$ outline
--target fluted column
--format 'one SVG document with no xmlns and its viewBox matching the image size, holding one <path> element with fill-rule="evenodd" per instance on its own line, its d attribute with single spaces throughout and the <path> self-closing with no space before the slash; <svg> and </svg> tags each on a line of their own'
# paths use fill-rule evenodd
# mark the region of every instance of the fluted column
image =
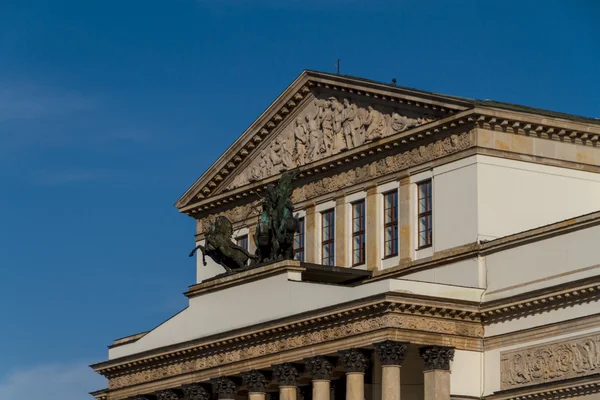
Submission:
<svg viewBox="0 0 600 400">
<path fill-rule="evenodd" d="M 419 348 L 420 355 L 424 361 L 424 400 L 450 400 L 450 362 L 454 357 L 454 349 L 449 347 L 433 346 Z"/>
<path fill-rule="evenodd" d="M 346 378 L 347 382 L 346 389 L 346 400 L 364 400 L 365 398 L 364 375 L 369 363 L 369 359 L 363 351 L 355 349 L 339 351 L 339 362 L 346 372 Z"/>
<path fill-rule="evenodd" d="M 233 400 L 237 392 L 237 388 L 235 382 L 231 378 L 225 377 L 219 377 L 211 380 L 214 390 L 217 394 L 219 400 Z"/>
<path fill-rule="evenodd" d="M 248 389 L 249 392 L 248 397 L 249 400 L 265 400 L 266 389 L 267 383 L 267 379 L 264 373 L 260 371 L 256 370 L 250 370 L 252 371 L 242 373 L 242 378 L 244 383 Z"/>
<path fill-rule="evenodd" d="M 312 378 L 313 389 L 312 396 L 312 400 L 330 400 L 330 383 L 334 367 L 333 362 L 330 358 L 322 356 L 317 356 L 305 360 L 306 362 L 305 366 Z"/>
<path fill-rule="evenodd" d="M 202 384 L 195 383 L 193 384 L 189 384 L 182 386 L 182 391 L 186 400 L 211 400 L 212 396 L 211 392 L 208 387 Z M 234 392 L 235 390 L 235 384 L 234 386 Z M 177 400 L 176 398 L 172 400 Z"/>
<path fill-rule="evenodd" d="M 382 391 L 381 400 L 400 400 L 401 394 L 401 364 L 404 358 L 407 346 L 407 343 L 391 341 L 383 341 L 385 342 L 374 343 L 375 350 L 382 366 Z"/>
<path fill-rule="evenodd" d="M 297 400 L 297 380 L 299 376 L 299 371 L 296 365 L 289 363 L 285 363 L 283 364 L 273 365 L 273 374 L 279 386 L 279 400 Z"/>
</svg>

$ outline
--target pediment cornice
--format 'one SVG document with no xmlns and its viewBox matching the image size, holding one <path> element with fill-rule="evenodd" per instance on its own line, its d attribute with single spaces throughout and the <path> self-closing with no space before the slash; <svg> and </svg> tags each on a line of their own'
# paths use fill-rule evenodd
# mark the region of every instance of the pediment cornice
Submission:
<svg viewBox="0 0 600 400">
<path fill-rule="evenodd" d="M 342 98 L 348 96 L 361 99 L 367 102 L 378 102 L 388 104 L 393 107 L 407 107 L 428 114 L 435 114 L 438 119 L 463 111 L 471 106 L 468 102 L 462 99 L 445 96 L 353 78 L 310 71 L 304 71 L 209 169 L 188 189 L 175 205 L 184 213 L 195 207 L 196 203 L 205 203 L 201 200 L 214 196 L 232 176 L 252 158 L 262 143 L 270 139 L 279 132 L 282 125 L 290 122 L 290 116 L 317 93 L 324 91 L 336 93 Z"/>
</svg>

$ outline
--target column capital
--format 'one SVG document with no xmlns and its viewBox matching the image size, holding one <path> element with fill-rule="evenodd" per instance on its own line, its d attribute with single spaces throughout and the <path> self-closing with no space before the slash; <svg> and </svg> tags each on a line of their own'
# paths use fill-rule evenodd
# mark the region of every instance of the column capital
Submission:
<svg viewBox="0 0 600 400">
<path fill-rule="evenodd" d="M 241 373 L 244 384 L 247 386 L 249 392 L 256 393 L 266 393 L 267 379 L 265 373 L 257 370 L 253 370 Z"/>
<path fill-rule="evenodd" d="M 425 366 L 424 367 L 424 371 L 435 370 L 450 370 L 450 361 L 452 361 L 454 357 L 454 348 L 449 347 L 435 346 L 427 346 L 419 349 L 420 356 L 424 361 Z"/>
<path fill-rule="evenodd" d="M 130 397 L 126 398 L 129 400 L 155 400 L 156 398 L 155 396 L 151 395 L 138 395 Z"/>
<path fill-rule="evenodd" d="M 157 391 L 156 394 L 156 399 L 159 400 L 179 400 L 181 397 L 178 392 L 172 389 L 167 389 L 165 390 Z"/>
<path fill-rule="evenodd" d="M 211 400 L 212 394 L 210 390 L 204 385 L 196 383 L 191 384 L 187 384 L 182 386 L 182 390 L 184 394 L 186 400 Z M 234 385 L 234 392 L 235 390 L 235 383 Z"/>
<path fill-rule="evenodd" d="M 225 377 L 219 377 L 211 380 L 214 390 L 217 394 L 219 399 L 233 399 L 237 391 L 237 387 L 235 383 L 231 378 Z"/>
<path fill-rule="evenodd" d="M 350 349 L 337 352 L 340 356 L 339 361 L 341 365 L 346 372 L 357 372 L 364 373 L 367 369 L 369 365 L 369 359 L 364 351 L 356 349 Z"/>
<path fill-rule="evenodd" d="M 297 386 L 297 380 L 299 376 L 299 369 L 297 365 L 290 363 L 283 363 L 283 364 L 272 365 L 273 370 L 273 374 L 278 383 L 279 386 Z"/>
<path fill-rule="evenodd" d="M 374 343 L 375 350 L 382 365 L 396 365 L 400 366 L 404 358 L 408 343 L 387 340 L 382 342 Z"/>
<path fill-rule="evenodd" d="M 333 372 L 334 366 L 333 360 L 327 357 L 323 356 L 314 356 L 316 357 L 309 358 L 305 360 L 305 365 L 311 375 L 313 380 L 331 380 Z"/>
</svg>

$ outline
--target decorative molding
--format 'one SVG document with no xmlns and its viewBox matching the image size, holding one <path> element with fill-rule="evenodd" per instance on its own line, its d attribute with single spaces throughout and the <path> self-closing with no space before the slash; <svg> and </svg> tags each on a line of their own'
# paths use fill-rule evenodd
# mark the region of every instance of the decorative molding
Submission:
<svg viewBox="0 0 600 400">
<path fill-rule="evenodd" d="M 273 374 L 280 387 L 285 386 L 297 386 L 297 381 L 300 374 L 297 366 L 291 363 L 283 363 L 283 364 L 272 365 L 273 370 Z"/>
<path fill-rule="evenodd" d="M 185 400 L 212 400 L 212 394 L 205 385 L 194 383 L 192 384 L 184 385 L 181 387 L 185 397 Z M 234 387 L 235 390 L 235 384 Z"/>
<path fill-rule="evenodd" d="M 401 365 L 404 358 L 408 343 L 387 340 L 387 341 L 376 343 L 374 343 L 375 350 L 382 365 Z"/>
<path fill-rule="evenodd" d="M 324 356 L 314 356 L 316 357 L 309 358 L 305 360 L 305 366 L 313 380 L 331 380 L 333 373 L 334 367 L 334 363 L 332 359 Z"/>
<path fill-rule="evenodd" d="M 234 381 L 230 378 L 226 377 L 218 377 L 211 380 L 215 393 L 217 393 L 219 399 L 234 399 L 237 392 L 237 386 Z"/>
<path fill-rule="evenodd" d="M 347 350 L 343 350 L 338 352 L 339 356 L 339 364 L 343 370 L 350 373 L 354 372 L 363 373 L 368 369 L 370 362 L 370 358 L 366 355 L 364 351 L 356 349 L 349 349 Z"/>
<path fill-rule="evenodd" d="M 454 360 L 454 355 L 455 351 L 454 348 L 438 346 L 427 346 L 419 349 L 419 353 L 421 357 L 424 361 L 424 371 L 435 370 L 450 370 L 450 361 Z"/>
<path fill-rule="evenodd" d="M 544 383 L 576 377 L 587 376 L 600 373 L 600 334 L 594 334 L 572 338 L 568 340 L 558 341 L 511 351 L 501 352 L 501 390 L 525 386 Z"/>
<path fill-rule="evenodd" d="M 268 379 L 264 373 L 260 371 L 256 370 L 251 370 L 246 372 L 242 372 L 241 374 L 244 385 L 247 387 L 249 392 L 256 393 L 265 393 Z"/>
</svg>

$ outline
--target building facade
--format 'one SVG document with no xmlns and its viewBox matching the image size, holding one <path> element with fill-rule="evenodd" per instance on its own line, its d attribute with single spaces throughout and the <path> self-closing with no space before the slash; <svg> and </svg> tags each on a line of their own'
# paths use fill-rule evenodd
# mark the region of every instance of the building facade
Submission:
<svg viewBox="0 0 600 400">
<path fill-rule="evenodd" d="M 600 288 L 600 258 L 594 245 L 600 236 L 600 124 L 598 120 L 501 103 L 441 95 L 349 77 L 305 70 L 176 203 L 179 210 L 197 220 L 196 244 L 203 244 L 207 230 L 218 215 L 233 221 L 233 241 L 252 252 L 261 194 L 286 171 L 297 171 L 292 198 L 301 227 L 295 241 L 295 260 L 279 261 L 228 274 L 208 257 L 197 256 L 197 281 L 187 290 L 188 307 L 152 330 L 117 340 L 109 347 L 108 360 L 91 366 L 110 380 L 108 388 L 91 394 L 98 400 L 142 399 L 307 400 L 399 400 L 600 398 L 600 317 L 598 303 Z"/>
</svg>

